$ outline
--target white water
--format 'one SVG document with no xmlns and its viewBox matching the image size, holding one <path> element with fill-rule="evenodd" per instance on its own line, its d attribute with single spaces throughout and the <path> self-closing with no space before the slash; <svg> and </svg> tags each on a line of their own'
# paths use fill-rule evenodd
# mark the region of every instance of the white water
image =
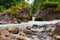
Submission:
<svg viewBox="0 0 60 40">
<path fill-rule="evenodd" d="M 32 21 L 35 21 L 35 17 L 32 17 Z"/>
<path fill-rule="evenodd" d="M 29 5 L 30 4 L 35 0 L 25 0 L 25 3 L 26 1 Z"/>
<path fill-rule="evenodd" d="M 32 26 L 33 24 L 40 25 L 40 26 L 46 24 L 54 24 L 58 22 L 60 22 L 60 20 L 54 20 L 50 21 L 35 21 L 23 22 L 19 24 L 0 24 L 0 27 L 6 27 L 13 26 L 17 26 L 21 27 L 24 26 L 22 27 L 27 26 Z"/>
</svg>

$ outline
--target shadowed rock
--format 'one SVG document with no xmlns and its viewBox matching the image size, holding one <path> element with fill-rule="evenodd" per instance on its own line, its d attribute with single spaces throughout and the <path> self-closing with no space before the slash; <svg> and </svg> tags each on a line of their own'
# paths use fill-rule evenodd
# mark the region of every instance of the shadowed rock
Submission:
<svg viewBox="0 0 60 40">
<path fill-rule="evenodd" d="M 38 14 L 35 14 L 36 16 L 35 20 L 40 21 L 47 20 L 45 21 L 49 20 L 58 19 L 60 19 L 60 12 L 57 11 L 57 12 L 53 10 L 55 9 L 51 8 L 47 8 L 45 9 L 40 10 L 36 13 Z"/>
</svg>

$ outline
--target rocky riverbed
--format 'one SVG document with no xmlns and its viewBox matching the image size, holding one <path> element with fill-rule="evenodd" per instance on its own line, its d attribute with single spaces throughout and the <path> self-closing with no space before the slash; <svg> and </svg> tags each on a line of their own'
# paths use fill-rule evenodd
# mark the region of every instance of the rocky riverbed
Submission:
<svg viewBox="0 0 60 40">
<path fill-rule="evenodd" d="M 15 26 L 11 26 L 3 28 L 0 28 L 0 40 L 55 40 L 55 35 L 60 35 L 57 33 L 55 33 L 60 31 L 59 29 L 60 23 L 55 23 L 57 24 L 46 24 L 41 26 L 39 25 L 33 25 L 32 27 L 28 26 L 22 26 L 24 27 L 17 26 L 19 27 Z M 56 28 L 57 28 L 57 29 L 56 30 Z M 58 30 L 58 31 L 57 32 L 57 30 Z"/>
</svg>

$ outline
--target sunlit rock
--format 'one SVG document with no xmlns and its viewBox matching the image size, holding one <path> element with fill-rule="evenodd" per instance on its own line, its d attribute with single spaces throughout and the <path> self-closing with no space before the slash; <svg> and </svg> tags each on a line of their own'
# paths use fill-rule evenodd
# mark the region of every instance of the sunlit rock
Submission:
<svg viewBox="0 0 60 40">
<path fill-rule="evenodd" d="M 8 31 L 13 33 L 16 34 L 19 32 L 19 28 L 15 27 L 10 27 L 9 26 Z"/>
<path fill-rule="evenodd" d="M 4 29 L 0 29 L 0 35 L 8 36 L 9 35 L 9 31 Z"/>
<path fill-rule="evenodd" d="M 25 33 L 21 32 L 20 33 L 19 35 L 24 37 L 25 35 L 26 37 Z"/>
</svg>

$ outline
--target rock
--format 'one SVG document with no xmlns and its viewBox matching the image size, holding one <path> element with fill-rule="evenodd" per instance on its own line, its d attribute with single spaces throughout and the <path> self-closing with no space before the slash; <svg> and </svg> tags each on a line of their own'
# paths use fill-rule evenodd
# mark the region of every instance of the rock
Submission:
<svg viewBox="0 0 60 40">
<path fill-rule="evenodd" d="M 45 31 L 44 30 L 43 26 L 42 28 L 39 29 L 39 32 Z"/>
<path fill-rule="evenodd" d="M 14 33 L 15 34 L 19 33 L 19 28 L 15 27 L 10 27 L 9 26 L 8 31 Z"/>
<path fill-rule="evenodd" d="M 44 21 L 56 19 L 60 19 L 60 15 L 59 17 L 60 13 L 59 15 L 60 11 L 59 13 L 53 10 L 55 9 L 52 8 L 48 8 L 40 10 L 36 13 L 38 14 L 35 14 L 36 16 L 35 20 L 38 21 Z"/>
<path fill-rule="evenodd" d="M 15 23 L 16 24 L 17 23 L 26 22 L 32 19 L 30 18 L 32 17 L 28 9 L 26 8 L 21 9 L 23 10 L 19 10 L 14 14 L 7 12 L 7 11 L 0 13 L 0 24 L 11 24 Z"/>
<path fill-rule="evenodd" d="M 31 30 L 31 27 L 26 27 L 27 30 Z"/>
<path fill-rule="evenodd" d="M 55 40 L 60 40 L 60 36 L 58 35 L 53 35 L 55 36 Z"/>
<path fill-rule="evenodd" d="M 21 40 L 29 40 L 29 39 L 26 35 L 25 33 L 21 32 L 20 31 L 19 38 Z"/>
<path fill-rule="evenodd" d="M 59 35 L 60 37 L 60 23 L 56 23 L 55 26 L 56 24 L 55 30 L 53 32 L 54 35 Z"/>
<path fill-rule="evenodd" d="M 19 39 L 22 40 L 31 40 L 27 37 L 20 36 Z"/>
<path fill-rule="evenodd" d="M 26 37 L 25 33 L 21 32 L 20 33 L 19 35 L 24 37 L 25 35 Z"/>
<path fill-rule="evenodd" d="M 6 36 L 10 35 L 8 30 L 0 29 L 0 35 L 5 35 Z"/>
<path fill-rule="evenodd" d="M 17 14 L 14 14 L 14 17 L 19 20 L 19 19 L 24 22 L 31 20 L 31 15 L 28 9 L 26 8 L 21 9 L 23 10 L 19 10 L 15 13 Z"/>
<path fill-rule="evenodd" d="M 34 35 L 31 37 L 36 38 L 38 37 Z"/>
<path fill-rule="evenodd" d="M 19 29 L 21 30 L 20 31 L 24 32 L 26 34 L 31 34 L 31 27 L 23 27 Z"/>
<path fill-rule="evenodd" d="M 2 12 L 0 15 L 0 23 L 3 24 L 9 24 L 7 23 L 12 24 L 14 19 L 13 20 L 14 16 L 10 13 L 6 12 Z"/>
<path fill-rule="evenodd" d="M 39 27 L 39 26 L 34 24 L 34 25 L 31 27 L 35 29 Z"/>
</svg>

